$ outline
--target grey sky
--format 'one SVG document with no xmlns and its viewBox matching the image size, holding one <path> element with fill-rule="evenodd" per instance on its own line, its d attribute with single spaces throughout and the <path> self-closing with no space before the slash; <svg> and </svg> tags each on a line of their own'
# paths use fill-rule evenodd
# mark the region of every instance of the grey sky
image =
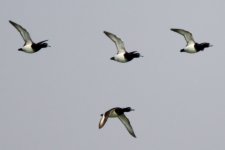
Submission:
<svg viewBox="0 0 225 150">
<path fill-rule="evenodd" d="M 1 69 L 0 84 L 0 150 L 71 150 L 104 149 L 113 150 L 117 149 L 173 150 L 225 150 L 225 70 L 224 27 L 225 1 L 221 0 L 188 0 L 155 1 L 143 0 L 134 1 L 128 0 L 115 0 L 111 1 L 99 0 L 74 0 L 54 1 L 42 0 L 34 1 L 22 0 L 18 1 L 8 0 L 2 0 L 0 5 L 1 27 L 0 31 L 1 43 L 0 67 Z M 131 122 L 138 139 L 132 138 L 118 119 L 110 119 L 102 130 L 98 130 L 98 124 L 101 113 L 115 106 L 125 107 L 130 106 L 136 110 L 127 114 Z M 144 57 L 125 64 L 117 63 L 109 59 L 116 53 L 116 48 L 110 39 L 103 34 L 103 30 L 111 32 L 122 38 L 128 51 L 138 50 Z M 33 40 L 37 42 L 48 38 L 51 48 L 43 49 L 34 55 L 16 51 L 23 45 L 23 40 L 13 26 L 7 20 L 12 20 L 26 28 L 30 33 Z M 193 55 L 178 52 L 186 43 L 182 36 L 169 30 L 173 27 L 186 29 L 192 32 L 197 42 L 209 42 L 215 46 Z"/>
</svg>

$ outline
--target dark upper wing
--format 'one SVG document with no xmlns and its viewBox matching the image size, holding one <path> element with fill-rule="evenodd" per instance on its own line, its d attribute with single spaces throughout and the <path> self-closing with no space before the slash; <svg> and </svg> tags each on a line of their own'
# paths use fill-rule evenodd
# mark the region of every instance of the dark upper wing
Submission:
<svg viewBox="0 0 225 150">
<path fill-rule="evenodd" d="M 18 24 L 10 20 L 9 21 L 19 32 L 23 38 L 26 44 L 27 43 L 32 43 L 32 40 L 28 32 L 28 31 Z"/>
<path fill-rule="evenodd" d="M 193 34 L 188 31 L 181 29 L 174 29 L 172 28 L 171 30 L 180 34 L 183 35 L 187 43 L 188 44 L 195 43 L 194 39 L 192 35 Z"/>
<path fill-rule="evenodd" d="M 121 115 L 118 117 L 122 123 L 123 123 L 127 130 L 132 136 L 136 138 L 136 136 L 130 123 L 129 119 L 123 114 L 124 115 Z"/>
<path fill-rule="evenodd" d="M 105 31 L 104 32 L 115 44 L 117 48 L 119 54 L 120 53 L 126 52 L 125 47 L 123 42 L 120 38 L 113 34 L 109 32 Z"/>
</svg>

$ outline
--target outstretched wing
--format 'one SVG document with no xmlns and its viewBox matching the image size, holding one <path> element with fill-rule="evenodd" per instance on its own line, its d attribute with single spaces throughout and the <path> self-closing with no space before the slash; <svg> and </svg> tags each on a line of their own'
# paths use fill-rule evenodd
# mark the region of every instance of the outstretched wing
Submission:
<svg viewBox="0 0 225 150">
<path fill-rule="evenodd" d="M 106 117 L 105 114 L 103 114 L 101 119 L 99 123 L 99 129 L 101 129 L 105 124 L 108 118 L 108 114 Z"/>
<path fill-rule="evenodd" d="M 174 29 L 172 28 L 171 30 L 180 34 L 183 35 L 188 45 L 194 43 L 195 43 L 194 39 L 192 35 L 193 34 L 188 31 L 181 29 Z"/>
<path fill-rule="evenodd" d="M 123 42 L 120 38 L 113 34 L 109 32 L 105 31 L 104 32 L 115 44 L 117 48 L 118 52 L 118 53 L 122 53 L 126 52 L 125 47 Z"/>
<path fill-rule="evenodd" d="M 10 20 L 8 21 L 18 30 L 25 42 L 25 44 L 32 43 L 32 40 L 28 32 L 28 31 L 18 24 Z"/>
<path fill-rule="evenodd" d="M 136 136 L 130 123 L 129 119 L 123 114 L 124 115 L 121 115 L 118 117 L 122 123 L 123 123 L 127 130 L 132 136 L 136 138 Z"/>
</svg>

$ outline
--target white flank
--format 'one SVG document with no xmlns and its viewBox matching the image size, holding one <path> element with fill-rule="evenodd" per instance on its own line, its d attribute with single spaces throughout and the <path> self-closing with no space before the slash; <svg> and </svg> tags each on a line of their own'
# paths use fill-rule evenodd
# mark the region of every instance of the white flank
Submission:
<svg viewBox="0 0 225 150">
<path fill-rule="evenodd" d="M 117 61 L 122 63 L 126 63 L 128 61 L 124 58 L 124 54 L 126 53 L 118 53 L 118 54 L 114 56 L 116 62 Z"/>
<path fill-rule="evenodd" d="M 34 51 L 31 46 L 31 44 L 28 44 L 26 45 L 22 48 L 24 52 L 29 53 L 33 53 Z"/>
</svg>

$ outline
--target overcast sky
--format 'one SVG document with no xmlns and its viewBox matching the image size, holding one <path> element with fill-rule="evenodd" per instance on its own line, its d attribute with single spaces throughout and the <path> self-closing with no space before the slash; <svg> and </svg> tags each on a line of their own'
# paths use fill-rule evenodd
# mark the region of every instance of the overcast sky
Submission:
<svg viewBox="0 0 225 150">
<path fill-rule="evenodd" d="M 1 44 L 0 69 L 0 150 L 104 150 L 126 149 L 135 150 L 225 150 L 225 50 L 224 46 L 225 0 L 172 0 L 168 1 L 160 0 L 113 0 L 109 1 L 103 0 L 67 0 L 61 1 L 39 0 L 2 0 L 0 7 L 1 26 L 0 31 Z M 126 114 L 132 125 L 137 138 L 131 137 L 122 124 L 118 119 L 109 119 L 103 129 L 98 129 L 100 114 L 115 106 L 123 107 L 130 106 L 136 110 Z M 104 30 L 114 33 L 123 40 L 128 51 L 138 50 L 144 57 L 135 59 L 128 63 L 122 64 L 109 59 L 117 52 L 114 44 L 103 32 Z M 7 20 L 11 20 L 26 28 L 30 33 L 33 41 L 37 42 L 48 39 L 50 47 L 33 54 L 19 52 L 18 49 L 25 43 L 15 28 Z M 195 54 L 179 53 L 186 43 L 182 36 L 169 30 L 171 28 L 182 28 L 192 32 L 197 42 L 209 42 L 215 46 Z"/>
</svg>

